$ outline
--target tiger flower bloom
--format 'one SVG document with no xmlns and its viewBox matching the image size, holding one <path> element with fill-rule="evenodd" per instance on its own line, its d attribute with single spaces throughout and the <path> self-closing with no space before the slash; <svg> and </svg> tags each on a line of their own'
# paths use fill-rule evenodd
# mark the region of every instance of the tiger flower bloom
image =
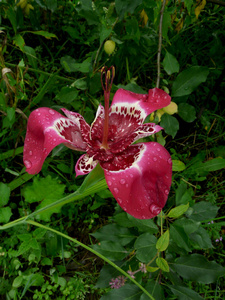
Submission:
<svg viewBox="0 0 225 300">
<path fill-rule="evenodd" d="M 80 114 L 62 108 L 64 115 L 50 108 L 44 107 L 34 110 L 29 116 L 24 147 L 24 162 L 26 170 L 29 174 L 39 173 L 46 158 L 53 148 L 62 143 L 69 148 L 85 152 L 78 160 L 75 167 L 76 176 L 85 175 L 92 171 L 98 163 L 104 171 L 107 184 L 114 197 L 123 210 L 138 219 L 149 219 L 158 215 L 166 203 L 171 185 L 172 169 L 172 161 L 168 152 L 163 146 L 156 142 L 135 143 L 138 139 L 146 137 L 158 132 L 163 128 L 153 123 L 143 123 L 146 117 L 154 111 L 166 106 L 170 103 L 170 95 L 157 88 L 149 90 L 148 94 L 138 94 L 122 89 L 118 89 L 109 108 L 109 97 L 114 75 L 114 68 L 104 69 L 102 71 L 102 83 L 104 91 L 105 107 L 99 105 L 94 121 L 90 126 Z"/>
</svg>

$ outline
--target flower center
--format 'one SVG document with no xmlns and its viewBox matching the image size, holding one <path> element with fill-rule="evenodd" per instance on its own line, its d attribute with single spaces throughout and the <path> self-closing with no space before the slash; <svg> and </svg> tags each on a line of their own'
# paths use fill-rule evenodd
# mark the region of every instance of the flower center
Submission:
<svg viewBox="0 0 225 300">
<path fill-rule="evenodd" d="M 104 95 L 105 111 L 105 115 L 103 131 L 103 136 L 102 143 L 100 147 L 101 149 L 105 149 L 105 150 L 109 149 L 108 141 L 109 121 L 109 103 L 110 93 L 112 86 L 113 81 L 115 74 L 115 69 L 113 66 L 108 69 L 106 68 L 108 67 L 103 67 L 101 71 L 101 79 L 102 87 L 104 91 Z M 104 78 L 104 83 L 103 81 Z"/>
</svg>

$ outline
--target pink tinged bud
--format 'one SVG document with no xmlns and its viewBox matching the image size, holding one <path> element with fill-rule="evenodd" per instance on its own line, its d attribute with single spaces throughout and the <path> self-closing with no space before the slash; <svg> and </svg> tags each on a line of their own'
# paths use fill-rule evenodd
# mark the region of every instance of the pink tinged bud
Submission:
<svg viewBox="0 0 225 300">
<path fill-rule="evenodd" d="M 127 149 L 127 155 L 122 157 L 121 163 L 120 164 L 119 156 L 115 159 L 105 163 L 99 162 L 105 171 L 105 177 L 110 190 L 121 207 L 125 211 L 136 218 L 141 219 L 147 219 L 152 218 L 159 214 L 167 200 L 171 184 L 172 172 L 172 163 L 170 155 L 164 147 L 157 143 L 153 142 L 142 143 L 131 146 Z"/>
</svg>

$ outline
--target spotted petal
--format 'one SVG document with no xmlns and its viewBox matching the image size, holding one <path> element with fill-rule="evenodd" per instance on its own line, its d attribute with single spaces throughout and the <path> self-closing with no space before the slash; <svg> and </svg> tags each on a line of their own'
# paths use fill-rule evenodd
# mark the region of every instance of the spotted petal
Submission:
<svg viewBox="0 0 225 300">
<path fill-rule="evenodd" d="M 160 109 L 169 105 L 171 101 L 171 98 L 167 93 L 160 89 L 156 88 L 149 90 L 148 94 L 138 94 L 128 91 L 121 89 L 117 90 L 117 91 L 114 96 L 112 103 L 112 107 L 116 104 L 120 106 L 125 108 L 130 109 L 130 107 L 135 107 L 136 115 L 140 117 L 139 118 L 145 120 L 146 116 L 150 114 L 154 111 Z M 122 107 L 121 110 L 122 112 Z"/>
<path fill-rule="evenodd" d="M 94 169 L 98 163 L 98 160 L 96 160 L 92 157 L 87 154 L 85 154 L 81 156 L 77 162 L 75 168 L 76 176 L 81 175 L 86 175 Z"/>
<path fill-rule="evenodd" d="M 118 203 L 123 209 L 125 211 L 136 218 L 141 219 L 148 219 L 158 215 L 166 203 L 171 184 L 172 170 L 172 163 L 170 155 L 164 147 L 157 143 L 153 142 L 143 143 L 130 146 L 127 150 L 127 158 L 123 160 L 123 168 L 120 169 L 115 166 L 115 162 L 109 162 L 100 165 L 104 168 L 105 176 L 108 186 Z M 128 152 L 132 153 L 129 158 Z"/>
<path fill-rule="evenodd" d="M 66 146 L 79 151 L 85 151 L 86 147 L 86 144 L 83 139 L 81 134 L 80 129 L 77 123 L 65 117 L 56 111 L 49 108 L 44 107 L 35 110 L 31 114 L 28 121 L 27 130 L 24 147 L 24 153 L 23 157 L 25 166 L 28 173 L 33 174 L 40 172 L 45 159 L 52 149 L 61 143 L 64 143 Z"/>
</svg>

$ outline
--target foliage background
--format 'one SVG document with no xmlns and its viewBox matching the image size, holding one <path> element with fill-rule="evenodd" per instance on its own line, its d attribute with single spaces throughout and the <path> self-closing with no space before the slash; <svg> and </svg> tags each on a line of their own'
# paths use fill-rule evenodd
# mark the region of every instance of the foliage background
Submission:
<svg viewBox="0 0 225 300">
<path fill-rule="evenodd" d="M 47 159 L 40 174 L 34 176 L 26 174 L 22 161 L 22 155 L 27 119 L 31 111 L 40 106 L 47 106 L 58 110 L 62 107 L 81 113 L 90 124 L 93 120 L 98 104 L 103 101 L 100 78 L 100 67 L 115 65 L 116 75 L 111 96 L 120 87 L 139 93 L 145 93 L 149 89 L 155 87 L 157 74 L 157 58 L 161 1 L 141 0 L 106 1 L 4 0 L 0 2 L 0 57 L 1 71 L 0 94 L 1 127 L 0 156 L 1 173 L 0 194 L 0 220 L 4 229 L 1 233 L 0 264 L 1 268 L 0 293 L 3 299 L 49 299 L 56 295 L 58 299 L 127 299 L 148 299 L 147 295 L 129 280 L 119 289 L 110 289 L 109 282 L 122 274 L 82 247 L 51 231 L 25 223 L 6 229 L 7 223 L 28 215 L 36 210 L 41 209 L 74 192 L 82 185 L 84 178 L 75 178 L 74 165 L 80 154 L 59 145 Z M 138 221 L 121 211 L 109 191 L 104 187 L 85 193 L 91 182 L 87 182 L 76 201 L 35 215 L 30 219 L 50 227 L 82 242 L 115 263 L 125 271 L 138 271 L 141 262 L 147 264 L 147 273 L 137 272 L 134 279 L 157 299 L 222 299 L 225 290 L 224 281 L 224 251 L 223 247 L 224 229 L 224 169 L 225 165 L 224 128 L 224 50 L 223 43 L 225 39 L 224 2 L 217 4 L 212 1 L 166 1 L 162 31 L 161 88 L 169 93 L 178 106 L 178 114 L 156 114 L 155 119 L 165 130 L 155 138 L 170 151 L 173 161 L 173 183 L 164 214 L 154 220 Z M 104 50 L 104 42 L 109 39 L 116 43 L 116 49 L 109 56 Z"/>
</svg>

